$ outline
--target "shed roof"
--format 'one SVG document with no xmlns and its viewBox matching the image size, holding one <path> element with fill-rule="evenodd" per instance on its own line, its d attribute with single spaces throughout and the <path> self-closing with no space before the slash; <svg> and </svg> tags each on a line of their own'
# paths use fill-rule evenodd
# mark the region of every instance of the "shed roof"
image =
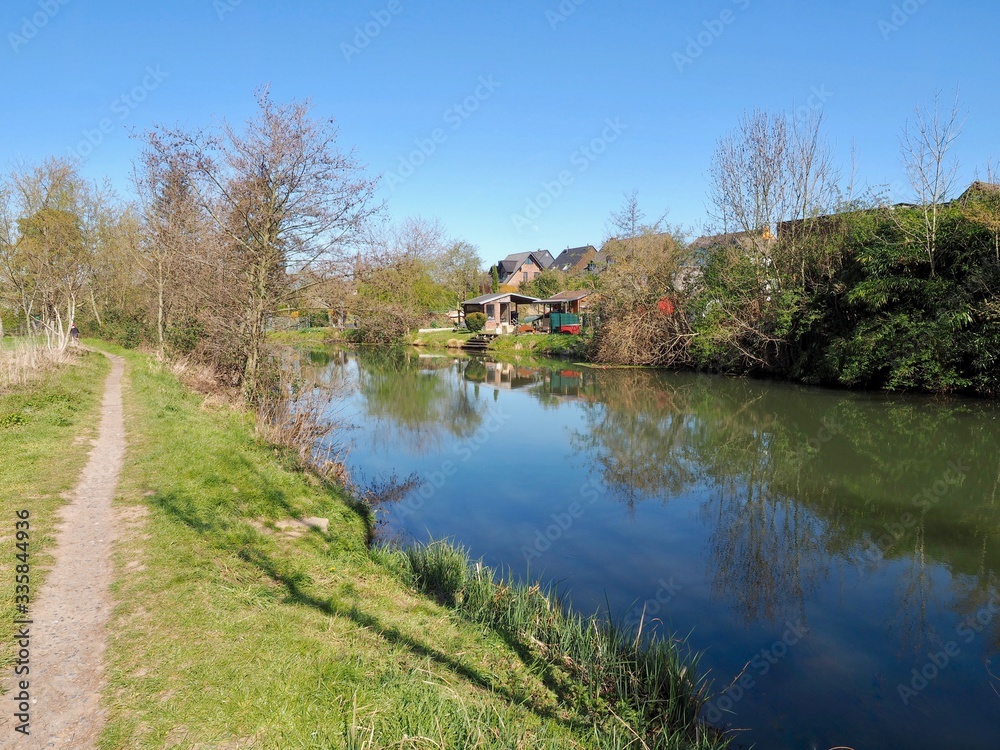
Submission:
<svg viewBox="0 0 1000 750">
<path fill-rule="evenodd" d="M 536 298 L 515 293 L 493 293 L 474 298 L 463 302 L 462 305 L 483 305 L 498 301 L 508 301 L 517 304 L 532 304 L 540 301 Z"/>
<path fill-rule="evenodd" d="M 551 298 L 540 301 L 543 303 L 555 303 L 581 300 L 589 296 L 594 293 L 589 290 L 573 290 L 560 292 L 552 296 Z"/>
</svg>

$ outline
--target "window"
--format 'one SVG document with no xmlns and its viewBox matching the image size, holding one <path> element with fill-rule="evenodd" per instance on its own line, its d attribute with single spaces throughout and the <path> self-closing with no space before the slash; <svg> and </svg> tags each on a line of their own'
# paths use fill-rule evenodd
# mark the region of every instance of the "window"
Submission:
<svg viewBox="0 0 1000 750">
<path fill-rule="evenodd" d="M 527 282 L 529 280 L 529 276 L 527 271 L 524 271 L 523 274 L 523 282 Z"/>
<path fill-rule="evenodd" d="M 533 275 L 533 278 L 538 278 L 540 274 L 540 272 L 539 271 L 535 271 Z"/>
</svg>

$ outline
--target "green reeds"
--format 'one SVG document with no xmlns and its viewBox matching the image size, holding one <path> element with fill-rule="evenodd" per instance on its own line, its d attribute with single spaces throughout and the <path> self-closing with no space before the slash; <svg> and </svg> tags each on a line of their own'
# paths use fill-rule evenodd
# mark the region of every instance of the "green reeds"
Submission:
<svg viewBox="0 0 1000 750">
<path fill-rule="evenodd" d="M 548 682 L 573 711 L 591 718 L 607 747 L 664 748 L 722 748 L 727 744 L 718 731 L 706 726 L 697 718 L 709 694 L 706 682 L 695 675 L 699 656 L 691 652 L 683 639 L 646 635 L 642 627 L 626 629 L 595 615 L 585 617 L 565 608 L 553 591 L 516 582 L 512 575 L 502 576 L 480 562 L 472 562 L 464 549 L 440 541 L 385 554 L 398 559 L 397 565 L 415 588 L 436 598 L 466 618 L 498 631 L 524 656 L 546 669 Z"/>
</svg>

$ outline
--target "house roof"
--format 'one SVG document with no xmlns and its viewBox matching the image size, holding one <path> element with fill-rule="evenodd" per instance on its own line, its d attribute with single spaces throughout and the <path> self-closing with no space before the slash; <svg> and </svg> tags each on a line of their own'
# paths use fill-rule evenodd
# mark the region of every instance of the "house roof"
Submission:
<svg viewBox="0 0 1000 750">
<path fill-rule="evenodd" d="M 977 195 L 992 194 L 1000 194 L 1000 184 L 978 181 L 974 181 L 971 185 L 956 201 L 960 203 L 964 203 Z"/>
<path fill-rule="evenodd" d="M 569 248 L 561 252 L 553 262 L 552 266 L 557 268 L 562 271 L 567 271 L 582 262 L 589 250 L 598 251 L 591 245 L 575 248 Z"/>
<path fill-rule="evenodd" d="M 546 270 L 552 265 L 553 259 L 550 253 L 546 250 L 536 250 L 536 251 L 517 253 L 511 254 L 497 264 L 498 273 L 502 282 L 517 272 L 524 263 L 530 258 L 542 269 Z"/>
<path fill-rule="evenodd" d="M 550 303 L 567 302 L 580 300 L 590 296 L 593 292 L 589 290 L 573 290 L 571 291 L 564 291 L 554 295 L 550 298 L 545 300 L 541 300 L 542 303 Z"/>
<path fill-rule="evenodd" d="M 758 239 L 770 240 L 772 238 L 753 232 L 734 232 L 708 236 L 703 236 L 698 238 L 691 243 L 690 249 L 695 250 L 703 250 L 715 247 L 737 247 L 742 246 L 745 242 L 754 241 Z"/>
<path fill-rule="evenodd" d="M 531 253 L 535 258 L 537 262 L 543 269 L 547 269 L 552 266 L 554 259 L 551 253 L 547 250 L 537 250 Z"/>
<path fill-rule="evenodd" d="M 463 306 L 468 305 L 483 305 L 498 301 L 504 301 L 508 300 L 516 304 L 532 304 L 540 301 L 536 298 L 515 293 L 492 293 L 461 302 Z"/>
</svg>

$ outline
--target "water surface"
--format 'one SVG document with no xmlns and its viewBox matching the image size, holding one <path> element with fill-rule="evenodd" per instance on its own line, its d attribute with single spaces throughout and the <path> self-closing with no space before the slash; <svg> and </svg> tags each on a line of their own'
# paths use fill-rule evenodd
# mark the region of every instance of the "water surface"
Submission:
<svg viewBox="0 0 1000 750">
<path fill-rule="evenodd" d="M 987 402 L 846 393 L 694 374 L 591 369 L 568 364 L 528 365 L 451 356 L 338 352 L 335 357 L 314 356 L 317 365 L 355 385 L 342 417 L 357 425 L 348 461 L 353 471 L 368 477 L 419 475 L 422 485 L 388 514 L 390 531 L 419 540 L 451 538 L 485 561 L 557 584 L 581 612 L 610 608 L 613 616 L 636 624 L 645 610 L 646 627 L 688 635 L 717 691 L 743 677 L 707 708 L 713 722 L 741 729 L 738 745 L 772 748 L 958 748 L 996 750 L 1000 739 L 1000 408 Z"/>
</svg>

